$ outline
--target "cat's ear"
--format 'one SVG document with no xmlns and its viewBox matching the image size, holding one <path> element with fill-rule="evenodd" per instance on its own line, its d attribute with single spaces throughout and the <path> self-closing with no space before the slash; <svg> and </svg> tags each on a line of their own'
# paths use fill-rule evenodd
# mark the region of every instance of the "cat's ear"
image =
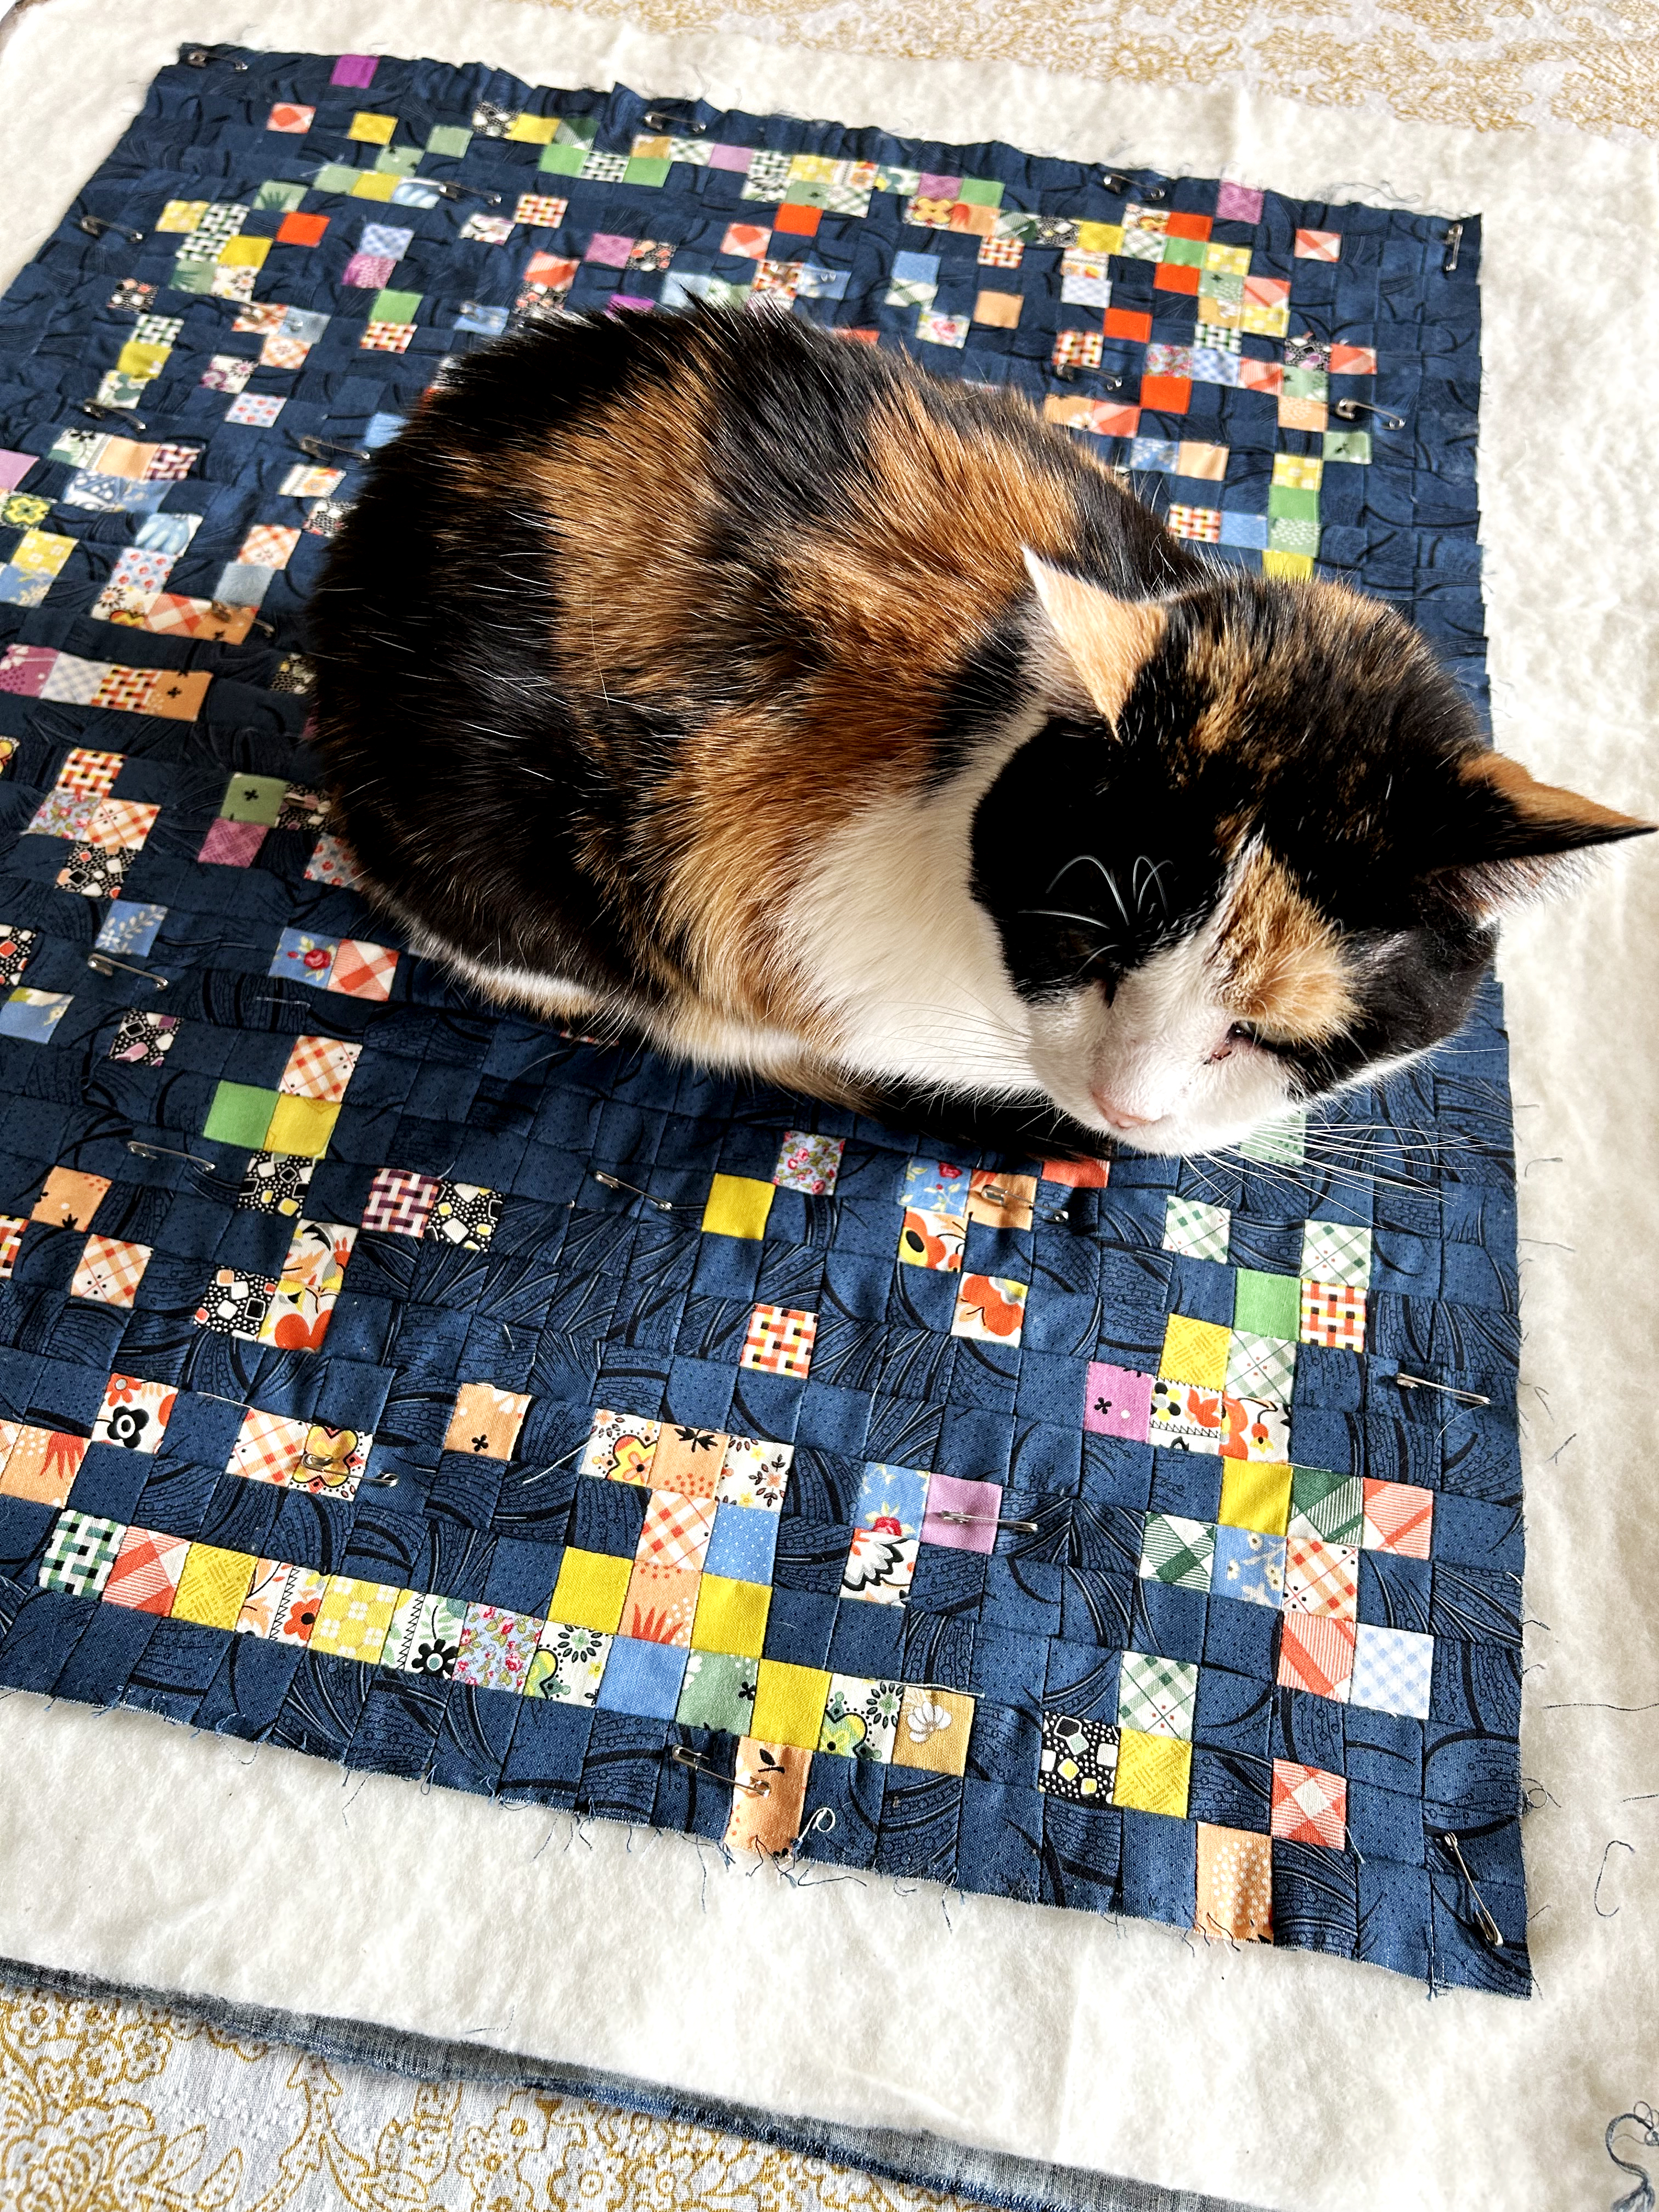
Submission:
<svg viewBox="0 0 1659 2212">
<path fill-rule="evenodd" d="M 1496 921 L 1504 908 L 1546 890 L 1571 874 L 1574 857 L 1593 847 L 1651 834 L 1657 826 L 1618 811 L 1570 789 L 1541 783 L 1519 762 L 1498 753 L 1480 753 L 1463 762 L 1460 772 L 1463 819 L 1451 832 L 1466 854 L 1430 871 L 1433 880 L 1466 912 L 1486 925 Z"/>
<path fill-rule="evenodd" d="M 1156 602 L 1121 599 L 1096 585 L 1048 564 L 1027 547 L 1024 557 L 1041 612 L 1036 640 L 1042 671 L 1053 692 L 1079 706 L 1087 704 L 1115 724 L 1139 672 L 1164 634 L 1165 614 Z"/>
</svg>

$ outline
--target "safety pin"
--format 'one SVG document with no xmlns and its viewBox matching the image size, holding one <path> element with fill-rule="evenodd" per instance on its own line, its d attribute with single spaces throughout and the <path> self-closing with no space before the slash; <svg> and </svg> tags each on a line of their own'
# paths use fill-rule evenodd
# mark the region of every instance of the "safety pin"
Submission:
<svg viewBox="0 0 1659 2212">
<path fill-rule="evenodd" d="M 1102 170 L 1098 181 L 1102 188 L 1110 192 L 1124 194 L 1143 203 L 1158 201 L 1168 198 L 1167 187 L 1149 184 L 1144 185 L 1126 173 L 1106 167 Z"/>
<path fill-rule="evenodd" d="M 93 416 L 95 420 L 117 422 L 141 432 L 147 428 L 144 421 L 130 411 L 98 400 L 82 400 L 74 404 L 77 410 Z"/>
<path fill-rule="evenodd" d="M 1054 367 L 1052 373 L 1056 380 L 1069 382 L 1073 380 L 1083 372 L 1077 364 L 1066 364 Z M 1116 391 L 1122 388 L 1124 379 L 1120 375 L 1100 374 L 1100 382 L 1106 391 Z"/>
<path fill-rule="evenodd" d="M 1392 1377 L 1397 1387 L 1402 1389 L 1425 1388 L 1455 1399 L 1461 1403 L 1483 1407 L 1491 1406 L 1491 1398 L 1486 1395 L 1399 1371 Z"/>
<path fill-rule="evenodd" d="M 1442 264 L 1443 273 L 1455 273 L 1458 268 L 1460 250 L 1465 227 L 1462 220 L 1449 224 L 1442 242 L 1446 249 Z"/>
<path fill-rule="evenodd" d="M 294 441 L 300 450 L 313 459 L 324 459 L 331 454 L 343 454 L 359 462 L 367 462 L 373 459 L 372 450 L 337 441 L 327 441 L 309 434 L 295 435 Z"/>
<path fill-rule="evenodd" d="M 178 1158 L 188 1162 L 207 1175 L 217 1176 L 220 1170 L 214 1163 L 187 1152 L 158 1146 L 143 1140 L 128 1139 L 126 1147 L 130 1153 L 145 1159 Z"/>
<path fill-rule="evenodd" d="M 101 239 L 106 233 L 114 232 L 135 245 L 142 241 L 146 234 L 109 220 L 86 214 L 77 219 L 77 228 L 95 239 Z"/>
<path fill-rule="evenodd" d="M 168 979 L 127 963 L 116 960 L 105 954 L 94 952 L 88 956 L 88 967 L 104 976 L 112 976 L 118 970 L 142 978 L 153 988 L 161 990 L 168 988 Z"/>
<path fill-rule="evenodd" d="M 653 106 L 645 110 L 641 118 L 645 129 L 658 133 L 677 131 L 687 136 L 704 136 L 711 126 L 682 116 L 674 115 L 663 106 Z"/>
<path fill-rule="evenodd" d="M 653 1195 L 647 1191 L 605 1171 L 590 1170 L 594 1179 L 605 1186 L 614 1190 L 629 1192 L 640 1196 L 657 1210 L 667 1212 L 674 1210 L 672 1203 Z"/>
<path fill-rule="evenodd" d="M 765 1780 L 750 1781 L 733 1774 L 726 1774 L 701 1754 L 688 1747 L 678 1744 L 669 1747 L 669 1756 L 672 1760 L 692 1769 L 736 1790 L 753 1795 L 769 1796 L 769 1784 Z"/>
<path fill-rule="evenodd" d="M 204 70 L 220 59 L 226 61 L 234 72 L 247 73 L 249 64 L 212 47 L 195 46 L 183 48 L 179 58 L 184 64 Z"/>
<path fill-rule="evenodd" d="M 1332 411 L 1344 421 L 1356 421 L 1360 415 L 1368 413 L 1376 416 L 1383 428 L 1397 430 L 1406 428 L 1405 418 L 1373 404 L 1353 398 L 1345 398 L 1334 403 Z"/>
<path fill-rule="evenodd" d="M 470 197 L 477 198 L 489 205 L 495 206 L 501 204 L 501 194 L 453 179 L 439 179 L 433 177 L 408 179 L 430 188 L 449 200 L 457 200 Z"/>
<path fill-rule="evenodd" d="M 990 1514 L 979 1514 L 960 1510 L 945 1510 L 932 1513 L 928 1517 L 951 1525 L 962 1526 L 988 1523 L 1000 1528 L 1033 1534 L 1040 1533 L 1039 1524 L 1035 1521 L 1000 1517 Z"/>
<path fill-rule="evenodd" d="M 1504 1948 L 1504 1938 L 1500 1928 L 1482 1899 L 1462 1853 L 1457 1837 L 1449 1832 L 1441 1834 L 1440 1841 L 1455 1862 L 1473 1903 L 1482 1934 L 1493 1948 Z"/>
</svg>

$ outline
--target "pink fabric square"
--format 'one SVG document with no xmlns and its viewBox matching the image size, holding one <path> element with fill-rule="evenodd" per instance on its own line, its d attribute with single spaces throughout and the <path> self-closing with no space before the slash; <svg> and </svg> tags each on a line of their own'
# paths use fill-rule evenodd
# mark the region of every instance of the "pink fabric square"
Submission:
<svg viewBox="0 0 1659 2212">
<path fill-rule="evenodd" d="M 752 160 L 753 149 L 734 144 L 717 143 L 710 147 L 707 167 L 711 169 L 747 173 Z"/>
<path fill-rule="evenodd" d="M 935 1473 L 929 1480 L 925 1512 L 921 1534 L 921 1542 L 989 1554 L 994 1551 L 997 1534 L 996 1522 L 1001 1508 L 1002 1486 L 996 1484 L 967 1480 Z M 947 1512 L 973 1515 L 975 1518 L 965 1523 L 944 1520 L 941 1516 Z"/>
<path fill-rule="evenodd" d="M 1253 224 L 1261 221 L 1264 197 L 1262 191 L 1223 179 L 1218 188 L 1216 210 L 1217 219 L 1237 221 Z"/>
<path fill-rule="evenodd" d="M 0 451 L 0 489 L 9 491 L 15 489 L 35 464 L 36 456 L 6 449 Z"/>
<path fill-rule="evenodd" d="M 1107 1363 L 1091 1362 L 1089 1368 L 1084 1425 L 1085 1431 L 1114 1436 L 1143 1443 L 1148 1440 L 1153 1377 Z"/>
<path fill-rule="evenodd" d="M 618 294 L 612 296 L 606 311 L 612 315 L 621 312 L 651 312 L 656 307 L 657 302 L 648 296 Z"/>
<path fill-rule="evenodd" d="M 9 646 L 0 661 L 0 690 L 30 697 L 40 697 L 59 658 L 58 649 L 19 645 Z"/>
<path fill-rule="evenodd" d="M 585 258 L 588 262 L 608 267 L 621 268 L 626 267 L 634 240 L 631 237 L 611 234 L 595 234 L 592 239 Z"/>
<path fill-rule="evenodd" d="M 342 283 L 354 288 L 379 290 L 389 285 L 397 264 L 392 257 L 356 252 L 350 257 L 343 273 Z"/>
<path fill-rule="evenodd" d="M 919 178 L 915 197 L 926 199 L 941 199 L 955 202 L 963 179 L 960 175 L 947 175 L 925 173 Z"/>
<path fill-rule="evenodd" d="M 267 833 L 265 824 L 220 818 L 212 823 L 197 857 L 198 861 L 242 867 L 249 866 L 258 852 Z"/>
<path fill-rule="evenodd" d="M 368 88 L 372 82 L 376 71 L 378 58 L 373 55 L 345 54 L 337 58 L 330 80 L 331 85 L 360 88 Z"/>
</svg>

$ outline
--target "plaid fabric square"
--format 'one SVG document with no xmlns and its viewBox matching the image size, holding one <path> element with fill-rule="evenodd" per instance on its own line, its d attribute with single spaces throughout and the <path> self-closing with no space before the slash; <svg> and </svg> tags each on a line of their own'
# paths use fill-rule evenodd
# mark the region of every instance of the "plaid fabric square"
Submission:
<svg viewBox="0 0 1659 2212">
<path fill-rule="evenodd" d="M 1287 1540 L 1285 1604 L 1287 1610 L 1352 1622 L 1357 1614 L 1358 1552 L 1354 1547 L 1333 1544 L 1320 1537 L 1295 1537 Z"/>
<path fill-rule="evenodd" d="M 1289 1759 L 1274 1759 L 1273 1766 L 1270 1834 L 1279 1839 L 1342 1849 L 1346 1840 L 1346 1778 Z"/>
<path fill-rule="evenodd" d="M 416 329 L 416 324 L 371 319 L 365 326 L 360 343 L 360 349 L 377 350 L 400 353 L 407 350 Z"/>
<path fill-rule="evenodd" d="M 1429 1718 L 1435 1638 L 1431 1635 L 1363 1623 L 1358 1624 L 1349 1700 L 1356 1706 L 1423 1720 Z"/>
<path fill-rule="evenodd" d="M 1228 1254 L 1231 1218 L 1228 1209 L 1202 1201 L 1186 1200 L 1171 1194 L 1167 1200 L 1163 1248 L 1187 1256 L 1225 1263 Z"/>
<path fill-rule="evenodd" d="M 847 1139 L 788 1130 L 781 1145 L 773 1179 L 777 1187 L 799 1190 L 809 1194 L 823 1195 L 833 1193 L 840 1169 Z"/>
<path fill-rule="evenodd" d="M 439 1187 L 438 1179 L 410 1171 L 381 1168 L 374 1176 L 361 1224 L 363 1229 L 419 1237 L 425 1229 Z"/>
<path fill-rule="evenodd" d="M 143 848 L 161 811 L 160 806 L 106 797 L 97 803 L 86 824 L 85 842 L 107 851 L 137 851 Z"/>
<path fill-rule="evenodd" d="M 1296 258 L 1333 263 L 1340 259 L 1341 233 L 1308 228 L 1299 228 L 1295 232 L 1294 253 Z"/>
<path fill-rule="evenodd" d="M 1191 1741 L 1199 1673 L 1197 1664 L 1127 1650 L 1121 1656 L 1119 1689 L 1118 1726 L 1182 1741 Z"/>
<path fill-rule="evenodd" d="M 1304 1280 L 1300 1292 L 1301 1315 L 1300 1341 L 1360 1352 L 1364 1349 L 1366 1291 L 1349 1285 Z"/>
<path fill-rule="evenodd" d="M 1301 1268 L 1302 1279 L 1329 1285 L 1342 1285 L 1364 1289 L 1369 1285 L 1371 1264 L 1371 1232 L 1367 1227 L 1310 1219 L 1305 1224 Z"/>
<path fill-rule="evenodd" d="M 1099 368 L 1103 350 L 1103 337 L 1100 331 L 1062 331 L 1058 334 L 1052 353 L 1052 366 L 1058 371 Z"/>
<path fill-rule="evenodd" d="M 1322 1538 L 1335 1545 L 1357 1547 L 1361 1543 L 1364 1522 L 1364 1486 L 1360 1478 L 1341 1476 L 1322 1470 L 1297 1468 L 1293 1472 L 1289 1535 L 1299 1538 Z M 1414 1492 L 1416 1496 L 1427 1497 L 1427 1492 Z"/>
<path fill-rule="evenodd" d="M 1231 1333 L 1224 1389 L 1229 1396 L 1250 1399 L 1275 1408 L 1289 1409 L 1294 1379 L 1297 1346 L 1279 1340 L 1237 1329 Z"/>
<path fill-rule="evenodd" d="M 343 1100 L 362 1052 L 362 1046 L 326 1037 L 304 1035 L 296 1039 L 278 1085 L 279 1094 L 337 1103 Z"/>
<path fill-rule="evenodd" d="M 1042 1719 L 1038 1788 L 1047 1794 L 1074 1802 L 1107 1804 L 1111 1802 L 1120 1741 L 1118 1728 L 1100 1722 L 1045 1712 Z"/>
<path fill-rule="evenodd" d="M 439 1178 L 423 1234 L 429 1241 L 445 1243 L 466 1250 L 486 1250 L 501 1216 L 502 1200 L 501 1194 L 488 1188 Z"/>
<path fill-rule="evenodd" d="M 1277 1679 L 1279 1686 L 1293 1688 L 1340 1702 L 1347 1702 L 1354 1662 L 1356 1628 L 1353 1620 L 1316 1618 L 1288 1610 L 1284 1615 Z"/>
<path fill-rule="evenodd" d="M 1425 1487 L 1366 1478 L 1363 1481 L 1363 1534 L 1358 1537 L 1364 1547 L 1422 1559 L 1431 1557 L 1435 1494 Z"/>
<path fill-rule="evenodd" d="M 177 1018 L 130 1008 L 122 1017 L 107 1055 L 110 1059 L 146 1066 L 160 1066 L 175 1040 L 180 1025 Z"/>
<path fill-rule="evenodd" d="M 234 558 L 239 563 L 278 569 L 285 568 L 301 537 L 298 526 L 259 525 L 249 531 Z"/>
<path fill-rule="evenodd" d="M 126 1244 L 118 1237 L 88 1237 L 69 1289 L 70 1298 L 97 1298 L 100 1305 L 132 1305 L 144 1273 L 154 1255 L 149 1245 Z"/>
<path fill-rule="evenodd" d="M 126 1531 L 101 1591 L 104 1601 L 162 1617 L 170 1613 L 178 1584 L 190 1547 L 186 1540 L 131 1526 Z"/>
<path fill-rule="evenodd" d="M 396 951 L 365 941 L 344 939 L 338 945 L 327 988 L 367 1000 L 383 1002 L 390 999 L 392 981 L 399 959 Z"/>
<path fill-rule="evenodd" d="M 251 1408 L 246 1414 L 227 1464 L 227 1473 L 249 1480 L 285 1487 L 297 1466 L 306 1444 L 307 1427 L 305 1421 Z"/>
<path fill-rule="evenodd" d="M 1145 1519 L 1139 1572 L 1143 1578 L 1155 1579 L 1176 1587 L 1203 1592 L 1210 1590 L 1218 1533 L 1214 1525 L 1183 1516 L 1148 1512 Z"/>
<path fill-rule="evenodd" d="M 636 1561 L 659 1568 L 695 1572 L 701 1571 L 714 1528 L 717 1508 L 714 1497 L 690 1497 L 664 1489 L 653 1488 L 636 1549 Z"/>
<path fill-rule="evenodd" d="M 1020 264 L 1024 249 L 1023 241 L 1017 238 L 993 235 L 981 239 L 977 258 L 980 265 L 1017 269 Z"/>
<path fill-rule="evenodd" d="M 183 481 L 201 457 L 199 447 L 161 442 L 152 447 L 144 468 L 142 480 L 146 483 Z"/>
<path fill-rule="evenodd" d="M 738 1364 L 747 1368 L 805 1379 L 809 1370 L 817 1322 L 817 1314 L 759 1304 L 754 1308 Z"/>
<path fill-rule="evenodd" d="M 39 695 L 41 698 L 65 703 L 88 705 L 93 704 L 105 682 L 115 673 L 113 665 L 59 652 Z M 139 672 L 149 685 L 155 682 L 155 671 Z"/>
<path fill-rule="evenodd" d="M 550 195 L 523 192 L 516 203 L 514 221 L 532 228 L 556 228 L 563 222 L 568 204 L 567 199 Z"/>
<path fill-rule="evenodd" d="M 39 1587 L 83 1596 L 98 1596 L 102 1593 L 128 1530 L 124 1523 L 70 1510 L 60 1514 L 51 1532 L 39 1572 Z"/>
</svg>

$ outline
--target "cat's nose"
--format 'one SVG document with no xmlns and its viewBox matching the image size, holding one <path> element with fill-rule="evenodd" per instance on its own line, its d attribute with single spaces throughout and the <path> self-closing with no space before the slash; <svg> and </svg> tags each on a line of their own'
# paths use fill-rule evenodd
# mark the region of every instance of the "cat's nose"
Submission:
<svg viewBox="0 0 1659 2212">
<path fill-rule="evenodd" d="M 1136 1114 L 1121 1106 L 1109 1095 L 1100 1091 L 1095 1091 L 1091 1093 L 1094 1103 L 1103 1119 L 1112 1127 L 1123 1129 L 1150 1126 L 1158 1116 Z"/>
</svg>

